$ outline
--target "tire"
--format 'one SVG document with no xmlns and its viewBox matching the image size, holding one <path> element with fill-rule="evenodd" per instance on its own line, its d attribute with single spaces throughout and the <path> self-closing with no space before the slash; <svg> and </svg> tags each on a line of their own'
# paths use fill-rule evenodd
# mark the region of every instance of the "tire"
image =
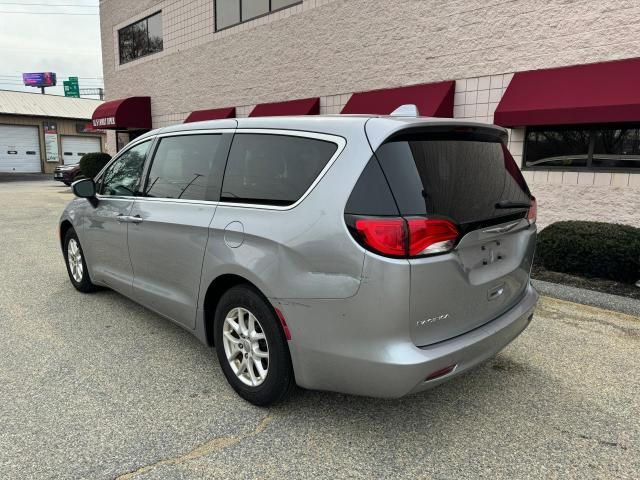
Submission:
<svg viewBox="0 0 640 480">
<path fill-rule="evenodd" d="M 78 291 L 85 293 L 96 291 L 99 288 L 91 282 L 84 254 L 80 242 L 74 229 L 70 228 L 65 235 L 64 242 L 64 256 L 68 274 L 71 282 Z"/>
<path fill-rule="evenodd" d="M 220 365 L 227 380 L 232 387 L 240 396 L 254 405 L 263 406 L 271 405 L 285 399 L 294 387 L 294 375 L 286 339 L 273 309 L 259 292 L 247 285 L 238 285 L 230 289 L 223 294 L 216 308 L 214 320 L 214 336 L 215 346 Z M 233 327 L 234 323 L 237 327 L 241 324 L 249 329 Z M 254 336 L 250 335 L 252 324 Z M 263 368 L 261 373 L 258 364 Z"/>
</svg>

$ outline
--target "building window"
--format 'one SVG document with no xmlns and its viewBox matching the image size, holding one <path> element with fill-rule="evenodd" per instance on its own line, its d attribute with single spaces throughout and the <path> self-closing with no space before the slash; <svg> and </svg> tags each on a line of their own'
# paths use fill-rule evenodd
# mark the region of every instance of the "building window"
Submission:
<svg viewBox="0 0 640 480">
<path fill-rule="evenodd" d="M 162 13 L 158 12 L 123 28 L 118 31 L 118 41 L 120 65 L 145 56 L 163 51 Z"/>
<path fill-rule="evenodd" d="M 540 168 L 545 169 L 610 170 L 633 170 L 640 169 L 640 124 L 623 124 L 617 125 L 562 127 L 528 127 L 525 142 L 523 168 L 528 169 Z"/>
<path fill-rule="evenodd" d="M 215 0 L 215 9 L 216 31 L 231 27 L 239 24 L 303 2 L 300 0 Z"/>
</svg>

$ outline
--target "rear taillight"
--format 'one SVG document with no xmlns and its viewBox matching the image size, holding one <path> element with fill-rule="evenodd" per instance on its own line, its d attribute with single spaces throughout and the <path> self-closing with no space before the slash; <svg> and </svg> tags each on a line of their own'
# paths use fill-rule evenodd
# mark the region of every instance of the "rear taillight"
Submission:
<svg viewBox="0 0 640 480">
<path fill-rule="evenodd" d="M 537 202 L 536 198 L 532 196 L 531 199 L 530 206 L 528 211 L 527 218 L 528 219 L 530 223 L 535 223 L 537 219 Z"/>
<path fill-rule="evenodd" d="M 409 235 L 409 256 L 425 255 L 450 251 L 454 245 L 459 233 L 457 228 L 451 221 L 440 219 L 408 219 Z"/>
<path fill-rule="evenodd" d="M 363 243 L 375 251 L 386 255 L 397 256 L 404 256 L 406 253 L 406 227 L 405 220 L 400 218 L 392 219 L 362 219 L 356 220 L 355 225 L 357 231 Z"/>
<path fill-rule="evenodd" d="M 450 221 L 442 219 L 408 218 L 360 218 L 355 221 L 355 227 L 361 243 L 366 247 L 380 254 L 396 257 L 412 257 L 449 252 L 454 246 L 459 234 L 457 227 Z"/>
</svg>

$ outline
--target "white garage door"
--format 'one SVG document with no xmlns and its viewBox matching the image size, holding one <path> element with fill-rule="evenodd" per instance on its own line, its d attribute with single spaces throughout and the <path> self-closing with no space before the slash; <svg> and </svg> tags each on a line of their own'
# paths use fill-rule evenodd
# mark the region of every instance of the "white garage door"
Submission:
<svg viewBox="0 0 640 480">
<path fill-rule="evenodd" d="M 0 125 L 0 172 L 41 172 L 41 164 L 39 138 L 39 127 L 31 126 Z"/>
<path fill-rule="evenodd" d="M 64 164 L 73 164 L 78 163 L 83 155 L 87 153 L 97 152 L 101 152 L 101 143 L 99 138 L 95 137 L 65 136 L 62 136 L 62 156 Z"/>
</svg>

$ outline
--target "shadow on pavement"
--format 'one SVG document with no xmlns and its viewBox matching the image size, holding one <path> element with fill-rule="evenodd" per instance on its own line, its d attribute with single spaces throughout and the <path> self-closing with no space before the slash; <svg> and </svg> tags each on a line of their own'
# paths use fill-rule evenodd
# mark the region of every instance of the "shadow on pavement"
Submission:
<svg viewBox="0 0 640 480">
<path fill-rule="evenodd" d="M 8 173 L 0 172 L 0 183 L 7 182 L 13 182 L 36 181 L 40 181 L 53 180 L 53 174 L 33 173 Z"/>
</svg>

